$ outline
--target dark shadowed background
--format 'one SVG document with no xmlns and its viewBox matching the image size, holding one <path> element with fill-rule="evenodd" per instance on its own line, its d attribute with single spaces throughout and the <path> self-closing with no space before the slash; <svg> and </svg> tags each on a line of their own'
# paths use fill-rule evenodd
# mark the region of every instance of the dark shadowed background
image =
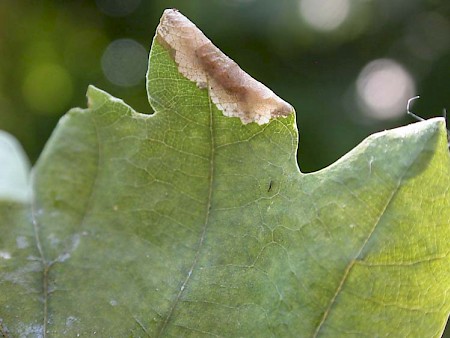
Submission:
<svg viewBox="0 0 450 338">
<path fill-rule="evenodd" d="M 88 85 L 92 84 L 122 99 L 140 112 L 151 113 L 145 90 L 145 75 L 149 50 L 156 26 L 164 9 L 173 6 L 190 18 L 213 42 L 247 71 L 295 107 L 300 136 L 299 161 L 303 172 L 315 171 L 329 165 L 351 149 L 371 133 L 413 122 L 405 113 L 407 99 L 420 93 L 421 97 L 414 105 L 414 112 L 426 118 L 442 115 L 443 107 L 450 108 L 450 0 L 260 0 L 134 0 L 60 1 L 0 0 L 0 128 L 13 134 L 20 140 L 32 162 L 36 160 L 61 115 L 72 107 L 86 107 L 85 93 Z"/>
</svg>

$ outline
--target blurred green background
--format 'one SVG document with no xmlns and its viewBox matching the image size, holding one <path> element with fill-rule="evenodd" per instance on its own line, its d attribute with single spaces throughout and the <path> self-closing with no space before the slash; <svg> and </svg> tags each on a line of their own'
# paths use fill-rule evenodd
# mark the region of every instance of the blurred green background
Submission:
<svg viewBox="0 0 450 338">
<path fill-rule="evenodd" d="M 23 145 L 32 162 L 36 160 L 61 115 L 72 107 L 86 107 L 85 93 L 88 85 L 92 84 L 122 99 L 140 112 L 151 113 L 145 90 L 145 76 L 148 51 L 161 14 L 165 8 L 175 7 L 191 19 L 223 51 L 240 64 L 242 68 L 272 89 L 296 108 L 300 135 L 299 162 L 303 172 L 315 171 L 328 165 L 350 150 L 371 133 L 413 122 L 405 113 L 407 99 L 420 93 L 421 99 L 415 102 L 413 111 L 426 118 L 441 115 L 443 107 L 450 108 L 450 0 L 298 0 L 142 0 L 52 1 L 0 0 L 0 128 L 14 134 Z"/>
<path fill-rule="evenodd" d="M 299 160 L 302 171 L 309 172 L 325 167 L 347 152 L 371 133 L 414 122 L 404 113 L 407 99 L 420 93 L 421 99 L 414 103 L 414 111 L 425 118 L 442 115 L 442 107 L 450 107 L 450 1 L 428 0 L 203 0 L 158 0 L 35 1 L 0 0 L 0 128 L 14 134 L 22 143 L 32 162 L 36 160 L 60 116 L 72 107 L 86 107 L 85 93 L 88 85 L 92 84 L 124 100 L 140 112 L 151 113 L 145 91 L 145 76 L 147 57 L 156 26 L 164 8 L 176 7 L 198 25 L 214 43 L 252 75 L 267 85 L 296 108 L 300 137 Z"/>
</svg>

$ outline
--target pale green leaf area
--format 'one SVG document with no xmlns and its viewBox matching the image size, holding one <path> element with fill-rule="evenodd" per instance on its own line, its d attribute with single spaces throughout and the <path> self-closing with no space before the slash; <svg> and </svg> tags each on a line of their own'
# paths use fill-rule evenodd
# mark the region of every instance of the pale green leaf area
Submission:
<svg viewBox="0 0 450 338">
<path fill-rule="evenodd" d="M 298 137 L 294 113 L 287 117 L 274 118 L 268 124 L 242 123 L 238 117 L 226 117 L 211 101 L 207 89 L 201 89 L 181 75 L 169 51 L 155 40 L 151 51 L 148 78 L 148 97 L 156 113 L 150 116 L 137 113 L 125 103 L 94 87 L 88 88 L 89 109 L 73 109 L 62 118 L 32 172 L 32 200 L 0 197 L 0 336 L 9 337 L 440 337 L 450 310 L 450 161 L 444 120 L 439 118 L 372 135 L 334 164 L 316 173 L 304 174 L 299 171 L 296 157 Z"/>
</svg>

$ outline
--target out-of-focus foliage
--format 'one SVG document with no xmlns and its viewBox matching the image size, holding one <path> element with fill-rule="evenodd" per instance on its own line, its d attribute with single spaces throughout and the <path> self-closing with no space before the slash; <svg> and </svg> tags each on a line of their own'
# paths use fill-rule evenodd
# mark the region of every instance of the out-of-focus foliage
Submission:
<svg viewBox="0 0 450 338">
<path fill-rule="evenodd" d="M 448 92 L 450 84 L 450 6 L 447 1 L 373 0 L 363 1 L 339 0 L 331 2 L 306 0 L 252 0 L 170 1 L 164 0 L 118 2 L 114 0 L 45 2 L 2 0 L 0 4 L 0 128 L 10 132 L 19 138 L 32 160 L 36 159 L 60 116 L 72 106 L 86 106 L 84 95 L 88 84 L 93 84 L 122 97 L 141 112 L 151 112 L 143 87 L 147 54 L 156 25 L 164 8 L 176 7 L 189 17 L 222 49 L 252 75 L 270 87 L 296 108 L 300 134 L 301 169 L 305 172 L 321 168 L 335 160 L 372 132 L 413 122 L 403 114 L 407 96 L 422 95 L 413 109 L 425 118 L 440 115 L 443 107 L 450 107 Z"/>
</svg>

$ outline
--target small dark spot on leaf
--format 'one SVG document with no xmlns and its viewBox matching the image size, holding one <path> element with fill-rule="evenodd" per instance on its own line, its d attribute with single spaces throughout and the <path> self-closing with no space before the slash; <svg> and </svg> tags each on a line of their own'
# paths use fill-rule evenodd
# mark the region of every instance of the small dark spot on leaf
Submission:
<svg viewBox="0 0 450 338">
<path fill-rule="evenodd" d="M 270 180 L 267 192 L 270 192 L 272 190 L 273 182 L 274 181 Z"/>
</svg>

